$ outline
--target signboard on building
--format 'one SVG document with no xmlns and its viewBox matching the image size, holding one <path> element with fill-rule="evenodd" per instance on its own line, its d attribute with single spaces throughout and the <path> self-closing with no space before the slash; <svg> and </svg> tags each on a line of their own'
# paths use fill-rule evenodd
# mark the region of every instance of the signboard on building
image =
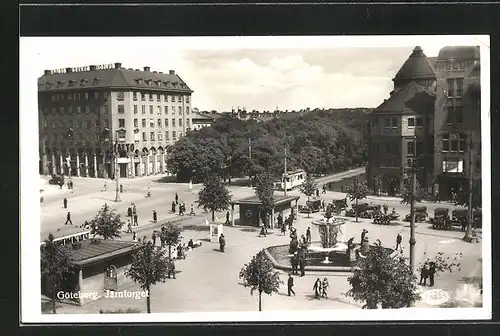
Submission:
<svg viewBox="0 0 500 336">
<path fill-rule="evenodd" d="M 128 158 L 118 158 L 117 161 L 119 163 L 129 163 L 130 161 L 130 159 Z"/>
<path fill-rule="evenodd" d="M 462 173 L 463 171 L 463 160 L 452 160 L 454 161 L 448 160 L 443 160 L 442 165 L 443 174 L 444 173 Z"/>
</svg>

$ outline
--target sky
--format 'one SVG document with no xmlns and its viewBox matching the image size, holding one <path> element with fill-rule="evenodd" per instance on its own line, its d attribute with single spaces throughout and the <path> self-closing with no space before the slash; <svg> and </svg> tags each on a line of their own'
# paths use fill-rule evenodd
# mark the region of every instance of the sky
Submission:
<svg viewBox="0 0 500 336">
<path fill-rule="evenodd" d="M 160 37 L 53 37 L 21 38 L 20 48 L 21 72 L 25 71 L 26 76 L 21 78 L 22 85 L 34 85 L 45 69 L 55 69 L 121 62 L 123 67 L 138 69 L 148 66 L 153 70 L 165 72 L 173 68 L 193 91 L 192 106 L 204 110 L 228 111 L 232 108 L 244 107 L 248 110 L 288 110 L 308 108 L 376 107 L 387 97 L 392 89 L 392 79 L 417 44 L 421 46 L 428 57 L 436 56 L 441 48 L 448 45 L 490 45 L 488 36 L 464 36 L 441 36 L 323 37 L 185 37 L 178 38 Z"/>
</svg>

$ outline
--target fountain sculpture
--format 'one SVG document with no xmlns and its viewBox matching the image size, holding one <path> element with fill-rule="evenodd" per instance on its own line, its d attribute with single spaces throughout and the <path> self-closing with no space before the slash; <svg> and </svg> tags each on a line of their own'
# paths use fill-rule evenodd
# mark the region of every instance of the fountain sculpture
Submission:
<svg viewBox="0 0 500 336">
<path fill-rule="evenodd" d="M 323 218 L 318 221 L 312 221 L 312 224 L 318 228 L 321 240 L 320 244 L 314 243 L 309 246 L 307 250 L 314 252 L 325 252 L 325 259 L 321 262 L 325 264 L 330 264 L 329 255 L 332 252 L 346 254 L 348 247 L 346 243 L 346 222 L 343 218 Z"/>
</svg>

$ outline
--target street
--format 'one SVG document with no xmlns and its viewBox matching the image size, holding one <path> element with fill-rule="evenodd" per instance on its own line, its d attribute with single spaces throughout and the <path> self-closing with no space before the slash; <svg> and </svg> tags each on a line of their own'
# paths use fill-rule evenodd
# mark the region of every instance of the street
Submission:
<svg viewBox="0 0 500 336">
<path fill-rule="evenodd" d="M 196 208 L 196 217 L 187 216 L 178 223 L 184 228 L 183 239 L 204 240 L 202 246 L 191 251 L 185 260 L 177 261 L 178 278 L 155 285 L 152 289 L 151 303 L 153 312 L 168 312 L 241 311 L 257 309 L 257 297 L 250 295 L 249 289 L 242 286 L 238 274 L 241 267 L 250 260 L 252 256 L 265 247 L 289 243 L 288 235 L 282 236 L 276 228 L 265 238 L 258 238 L 258 228 L 224 226 L 224 234 L 227 240 L 226 253 L 219 253 L 217 244 L 208 242 L 208 228 L 205 224 L 205 219 L 211 220 L 210 214 Z M 124 216 L 131 202 L 136 203 L 139 216 L 138 236 L 150 237 L 153 230 L 161 224 L 152 224 L 152 210 L 156 209 L 160 221 L 180 218 L 169 211 L 176 192 L 189 210 L 190 204 L 195 201 L 202 185 L 194 185 L 191 191 L 187 184 L 158 183 L 156 177 L 122 181 L 126 191 L 120 195 L 122 202 L 118 203 L 113 202 L 115 193 L 113 181 L 107 181 L 107 192 L 102 191 L 103 180 L 74 178 L 75 188 L 73 193 L 65 188 L 61 191 L 56 185 L 42 205 L 41 224 L 42 237 L 64 226 L 66 211 L 72 211 L 73 223 L 78 224 L 91 219 L 105 202 Z M 295 277 L 295 297 L 287 297 L 286 285 L 282 285 L 279 295 L 263 296 L 263 310 L 287 310 L 348 308 L 357 310 L 362 306 L 343 295 L 348 291 L 347 274 L 331 273 L 320 273 L 314 274 L 306 272 L 306 277 Z M 466 279 L 480 276 L 481 245 L 465 243 L 461 240 L 463 232 L 436 231 L 429 228 L 430 224 L 418 224 L 416 230 L 416 265 L 442 251 L 447 257 L 461 251 L 464 255 L 461 270 L 451 274 L 437 274 L 435 288 L 445 289 L 452 298 Z M 357 242 L 363 228 L 367 228 L 371 244 L 379 238 L 386 247 L 394 247 L 396 234 L 400 232 L 403 237 L 404 254 L 408 257 L 409 223 L 396 226 L 375 225 L 361 218 L 358 224 L 352 217 L 348 223 L 346 237 L 354 237 Z M 135 308 L 145 312 L 145 300 L 112 298 L 98 300 L 80 307 L 62 305 L 57 311 L 61 313 L 96 313 L 101 309 L 108 310 Z M 327 276 L 330 283 L 329 299 L 316 300 L 313 296 L 312 286 L 316 278 Z M 311 226 L 311 220 L 320 218 L 322 214 L 316 213 L 307 218 L 307 214 L 299 214 L 299 219 L 293 224 L 301 235 L 310 225 L 312 230 L 312 241 L 319 240 L 319 233 Z M 376 204 L 388 204 L 390 210 L 394 207 L 403 218 L 409 211 L 409 206 L 401 204 L 397 199 L 370 197 L 365 202 Z M 234 200 L 253 195 L 253 189 L 246 187 L 230 187 Z M 329 191 L 319 196 L 326 201 L 346 196 L 341 193 Z M 431 215 L 434 208 L 452 205 L 443 204 L 422 203 Z M 152 197 L 145 198 L 147 186 L 151 186 Z M 225 222 L 225 214 L 220 212 L 217 216 L 219 222 Z M 62 200 L 65 196 L 68 200 L 68 209 L 63 209 Z M 132 240 L 131 234 L 123 233 L 121 239 Z M 138 285 L 130 284 L 128 290 L 138 290 Z M 300 191 L 294 190 L 287 194 L 299 196 Z M 287 274 L 281 272 L 281 280 L 286 281 Z M 303 195 L 298 203 L 304 204 L 306 199 Z M 427 307 L 423 301 L 416 305 Z"/>
</svg>

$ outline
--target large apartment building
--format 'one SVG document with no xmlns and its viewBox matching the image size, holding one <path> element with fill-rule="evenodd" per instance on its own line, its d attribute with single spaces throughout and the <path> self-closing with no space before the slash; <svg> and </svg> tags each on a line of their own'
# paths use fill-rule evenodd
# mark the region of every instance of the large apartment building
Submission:
<svg viewBox="0 0 500 336">
<path fill-rule="evenodd" d="M 457 191 L 464 187 L 470 173 L 470 167 L 473 167 L 473 177 L 480 178 L 480 125 L 479 47 L 443 47 L 436 58 L 428 58 L 421 48 L 417 46 L 393 79 L 394 89 L 386 100 L 371 113 L 368 128 L 369 140 L 367 178 L 371 188 L 383 194 L 392 195 L 399 195 L 411 173 L 410 166 L 417 169 L 417 178 L 421 186 L 426 188 L 430 194 L 440 194 L 441 199 L 449 199 L 452 191 Z M 474 163 L 468 160 L 470 147 L 474 154 Z"/>
<path fill-rule="evenodd" d="M 166 171 L 166 156 L 168 147 L 192 129 L 191 96 L 193 92 L 174 70 L 164 73 L 145 67 L 142 70 L 122 67 L 121 63 L 54 70 L 46 70 L 38 80 L 40 174 L 59 174 L 105 178 L 114 176 L 114 159 L 116 155 L 121 177 L 134 177 L 162 173 Z"/>
</svg>

